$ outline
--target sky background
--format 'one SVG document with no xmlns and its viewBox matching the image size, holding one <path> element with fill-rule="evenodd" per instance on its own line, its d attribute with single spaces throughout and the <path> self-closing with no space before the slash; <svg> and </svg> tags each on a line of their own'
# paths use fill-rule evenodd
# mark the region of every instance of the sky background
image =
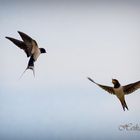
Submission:
<svg viewBox="0 0 140 140">
<path fill-rule="evenodd" d="M 121 125 L 132 123 L 134 125 L 138 124 L 140 128 L 140 91 L 137 91 L 133 94 L 126 96 L 126 100 L 129 110 L 124 112 L 118 99 L 114 96 L 107 93 L 87 80 L 87 76 L 91 77 L 97 82 L 101 84 L 112 86 L 111 81 L 112 77 L 118 79 L 122 85 L 125 85 L 140 80 L 140 2 L 135 0 L 123 1 L 108 0 L 100 1 L 77 1 L 60 0 L 56 1 L 52 0 L 40 1 L 16 1 L 0 0 L 0 7 L 0 68 L 0 139 L 3 140 L 63 140 L 82 140 L 105 139 L 110 139 L 114 140 L 119 139 L 136 140 L 140 138 L 140 131 L 121 131 L 117 128 Z M 35 78 L 30 70 L 27 71 L 19 81 L 20 74 L 26 69 L 28 61 L 23 51 L 18 48 L 8 40 L 5 39 L 5 35 L 20 39 L 20 37 L 17 31 L 21 31 L 26 33 L 36 40 L 39 46 L 46 48 L 47 54 L 42 54 L 35 63 L 35 70 L 36 74 Z"/>
</svg>

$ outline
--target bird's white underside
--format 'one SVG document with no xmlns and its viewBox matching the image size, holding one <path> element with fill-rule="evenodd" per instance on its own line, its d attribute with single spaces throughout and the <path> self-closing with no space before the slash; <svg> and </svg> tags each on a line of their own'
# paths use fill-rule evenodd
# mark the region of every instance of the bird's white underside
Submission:
<svg viewBox="0 0 140 140">
<path fill-rule="evenodd" d="M 32 50 L 33 54 L 33 57 L 35 61 L 36 61 L 39 56 L 41 53 L 39 47 L 38 49 L 34 49 Z"/>
<path fill-rule="evenodd" d="M 114 88 L 115 95 L 119 98 L 122 98 L 120 97 L 124 96 L 123 87 L 121 86 L 118 88 Z"/>
</svg>

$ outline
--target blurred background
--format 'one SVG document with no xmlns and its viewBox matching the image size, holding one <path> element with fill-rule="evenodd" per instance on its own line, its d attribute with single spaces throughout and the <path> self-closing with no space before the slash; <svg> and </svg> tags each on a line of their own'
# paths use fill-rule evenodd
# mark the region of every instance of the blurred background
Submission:
<svg viewBox="0 0 140 140">
<path fill-rule="evenodd" d="M 124 1 L 108 0 L 101 1 L 99 0 L 92 1 L 88 0 L 83 1 L 73 0 L 49 0 L 29 1 L 0 0 L 0 7 L 0 68 L 0 139 L 5 140 L 80 140 L 107 139 L 117 140 L 119 139 L 136 140 L 140 138 L 140 131 L 135 130 L 131 131 L 120 131 L 119 126 L 131 123 L 140 127 L 140 90 L 125 97 L 129 110 L 124 112 L 118 99 L 114 96 L 109 94 L 87 80 L 87 76 L 91 77 L 97 82 L 101 84 L 112 86 L 111 81 L 112 77 L 118 79 L 122 85 L 125 85 L 140 80 L 140 2 L 135 0 Z M 17 39 L 21 39 L 17 31 L 22 31 L 29 35 L 36 40 L 39 46 L 46 49 L 47 54 L 42 54 L 35 63 L 35 71 L 36 75 L 34 79 L 31 69 L 27 71 L 20 80 L 18 79 L 27 66 L 28 60 L 25 53 L 8 40 L 4 39 L 6 35 Z"/>
</svg>

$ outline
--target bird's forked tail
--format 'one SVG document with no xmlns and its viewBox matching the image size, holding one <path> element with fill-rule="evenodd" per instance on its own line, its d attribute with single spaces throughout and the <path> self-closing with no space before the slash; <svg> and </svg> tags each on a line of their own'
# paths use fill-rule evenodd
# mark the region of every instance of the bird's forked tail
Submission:
<svg viewBox="0 0 140 140">
<path fill-rule="evenodd" d="M 21 79 L 21 78 L 26 71 L 26 70 L 31 69 L 33 72 L 34 78 L 35 76 L 34 64 L 34 60 L 32 56 L 31 57 L 29 60 L 28 65 L 24 72 L 22 74 L 19 79 Z"/>
<path fill-rule="evenodd" d="M 120 101 L 124 111 L 125 111 L 125 107 L 128 111 L 129 110 L 125 101 L 125 99 L 120 99 Z"/>
</svg>

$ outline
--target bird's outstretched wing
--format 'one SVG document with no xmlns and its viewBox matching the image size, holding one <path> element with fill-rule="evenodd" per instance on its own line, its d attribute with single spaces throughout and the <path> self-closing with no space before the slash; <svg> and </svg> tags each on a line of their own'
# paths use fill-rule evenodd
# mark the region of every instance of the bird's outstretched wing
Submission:
<svg viewBox="0 0 140 140">
<path fill-rule="evenodd" d="M 24 33 L 20 31 L 18 31 L 19 34 L 24 42 L 28 44 L 32 42 L 33 39 L 31 37 Z"/>
<path fill-rule="evenodd" d="M 97 85 L 106 91 L 111 94 L 115 94 L 113 88 L 114 87 L 111 87 L 99 84 L 95 82 L 94 83 L 94 79 L 93 81 L 90 77 L 87 77 L 88 79 L 89 80 Z"/>
<path fill-rule="evenodd" d="M 138 82 L 133 83 L 123 86 L 124 93 L 127 95 L 128 94 L 130 94 L 136 90 L 140 88 L 140 81 L 136 81 Z"/>
<path fill-rule="evenodd" d="M 30 55 L 30 53 L 27 46 L 24 42 L 10 37 L 5 37 L 8 39 L 21 49 L 23 49 L 25 52 L 28 58 Z"/>
<path fill-rule="evenodd" d="M 37 48 L 38 48 L 37 42 L 28 35 L 20 31 L 18 31 L 19 34 L 26 45 L 28 49 L 28 51 L 30 54 L 31 56 L 33 54 L 36 49 Z"/>
</svg>

